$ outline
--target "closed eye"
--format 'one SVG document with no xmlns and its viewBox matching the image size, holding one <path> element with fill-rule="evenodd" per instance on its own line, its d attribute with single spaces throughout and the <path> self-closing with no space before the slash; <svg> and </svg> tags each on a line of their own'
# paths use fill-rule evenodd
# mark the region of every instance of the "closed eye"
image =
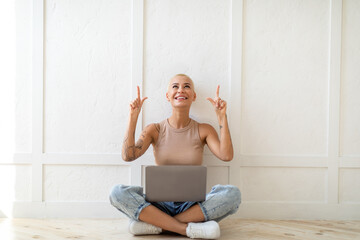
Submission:
<svg viewBox="0 0 360 240">
<path fill-rule="evenodd" d="M 179 88 L 179 85 L 178 84 L 174 84 L 173 83 L 172 88 Z M 191 88 L 190 84 L 187 84 L 183 87 L 186 88 Z"/>
</svg>

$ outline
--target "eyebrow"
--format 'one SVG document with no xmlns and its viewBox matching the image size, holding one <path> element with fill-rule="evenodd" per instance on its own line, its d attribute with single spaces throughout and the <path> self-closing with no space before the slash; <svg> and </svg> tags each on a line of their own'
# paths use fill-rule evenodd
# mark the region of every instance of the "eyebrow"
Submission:
<svg viewBox="0 0 360 240">
<path fill-rule="evenodd" d="M 174 83 L 171 85 L 179 85 L 179 83 Z M 183 83 L 186 85 L 191 85 L 191 83 Z"/>
</svg>

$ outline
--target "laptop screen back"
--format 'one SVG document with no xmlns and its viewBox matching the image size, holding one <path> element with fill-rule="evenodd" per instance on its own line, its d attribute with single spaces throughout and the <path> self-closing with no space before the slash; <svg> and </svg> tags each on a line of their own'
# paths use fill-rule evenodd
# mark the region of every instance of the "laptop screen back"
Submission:
<svg viewBox="0 0 360 240">
<path fill-rule="evenodd" d="M 196 202 L 205 200 L 206 194 L 206 175 L 207 171 L 205 166 L 196 166 L 172 165 L 170 166 L 147 166 L 145 172 L 145 187 L 146 201 L 151 202 L 168 201 L 177 202 L 194 201 Z"/>
</svg>

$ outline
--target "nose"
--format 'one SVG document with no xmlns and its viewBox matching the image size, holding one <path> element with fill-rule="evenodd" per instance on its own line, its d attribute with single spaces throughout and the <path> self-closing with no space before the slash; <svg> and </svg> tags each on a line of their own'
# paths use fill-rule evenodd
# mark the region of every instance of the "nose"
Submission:
<svg viewBox="0 0 360 240">
<path fill-rule="evenodd" d="M 184 92 L 184 87 L 180 86 L 178 89 L 178 91 L 179 93 Z"/>
</svg>

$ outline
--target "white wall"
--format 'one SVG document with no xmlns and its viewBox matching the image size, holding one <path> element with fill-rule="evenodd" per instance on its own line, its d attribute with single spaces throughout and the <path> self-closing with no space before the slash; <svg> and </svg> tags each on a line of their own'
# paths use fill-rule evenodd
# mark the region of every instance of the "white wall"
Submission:
<svg viewBox="0 0 360 240">
<path fill-rule="evenodd" d="M 118 0 L 100 1 L 16 0 L 16 133 L 15 156 L 0 158 L 0 180 L 8 198 L 0 206 L 0 216 L 35 217 L 122 217 L 108 202 L 108 192 L 113 184 L 141 184 L 144 166 L 154 164 L 151 148 L 141 159 L 129 164 L 121 160 L 121 145 L 127 121 L 128 103 L 135 95 L 135 86 L 140 84 L 144 96 L 148 96 L 138 126 L 138 132 L 147 124 L 160 121 L 170 115 L 170 108 L 165 98 L 166 83 L 175 73 L 186 73 L 194 79 L 198 97 L 190 114 L 197 120 L 217 125 L 215 114 L 205 98 L 213 96 L 217 84 L 221 84 L 220 95 L 229 102 L 229 118 L 236 157 L 229 163 L 223 163 L 205 150 L 205 163 L 208 167 L 208 188 L 215 183 L 238 185 L 242 192 L 242 204 L 236 217 L 249 218 L 316 219 L 360 219 L 360 138 L 359 123 L 360 87 L 358 63 L 360 59 L 360 3 L 355 0 L 257 1 L 243 0 L 172 0 Z"/>
</svg>

